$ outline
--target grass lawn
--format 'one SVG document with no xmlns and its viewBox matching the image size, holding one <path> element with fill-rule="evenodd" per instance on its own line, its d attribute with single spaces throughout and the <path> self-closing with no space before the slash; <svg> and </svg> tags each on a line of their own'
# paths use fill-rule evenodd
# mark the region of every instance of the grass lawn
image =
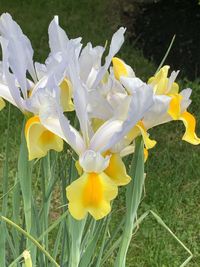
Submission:
<svg viewBox="0 0 200 267">
<path fill-rule="evenodd" d="M 184 128 L 181 122 L 172 122 L 151 130 L 151 137 L 157 139 L 157 146 L 150 153 L 146 166 L 147 177 L 144 198 L 139 211 L 139 215 L 150 209 L 158 213 L 165 222 L 187 247 L 193 252 L 194 256 L 193 260 L 186 266 L 195 267 L 200 267 L 200 152 L 200 148 L 192 146 L 181 140 Z M 1 0 L 0 13 L 9 12 L 13 17 L 21 26 L 25 34 L 27 34 L 31 41 L 35 52 L 35 59 L 41 61 L 45 59 L 49 52 L 47 30 L 48 24 L 55 14 L 59 15 L 61 25 L 66 31 L 70 37 L 82 36 L 84 44 L 90 41 L 95 45 L 99 44 L 104 45 L 105 40 L 110 40 L 113 33 L 121 23 L 119 7 L 118 1 L 93 0 L 51 0 L 47 1 L 43 0 Z M 171 236 L 168 232 L 159 225 L 150 214 L 139 227 L 138 231 L 133 237 L 131 246 L 129 250 L 127 267 L 177 267 L 187 258 L 187 254 Z M 141 52 L 137 51 L 128 41 L 121 50 L 120 55 L 129 64 L 133 67 L 139 77 L 144 79 L 153 74 L 156 68 L 153 64 L 144 59 Z M 11 112 L 10 147 L 9 155 L 10 159 L 10 176 L 14 174 L 13 166 L 16 166 L 16 161 L 19 149 L 20 133 L 20 129 L 23 118 L 19 111 L 11 107 Z M 181 83 L 184 88 L 189 87 L 193 88 L 193 104 L 189 112 L 194 113 L 199 123 L 197 131 L 200 136 L 200 89 L 199 82 L 190 82 L 182 80 Z M 0 127 L 1 131 L 0 140 L 0 174 L 1 174 L 5 148 L 4 145 L 7 132 L 6 128 L 8 112 L 8 107 L 1 112 Z M 122 193 L 118 200 L 119 209 L 123 208 L 124 198 Z M 112 266 L 111 263 L 107 266 Z"/>
</svg>

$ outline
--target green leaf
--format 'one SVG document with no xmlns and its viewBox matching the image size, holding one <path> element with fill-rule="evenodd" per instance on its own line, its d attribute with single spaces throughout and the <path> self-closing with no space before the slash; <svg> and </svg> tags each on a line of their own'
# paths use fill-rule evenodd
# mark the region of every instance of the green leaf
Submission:
<svg viewBox="0 0 200 267">
<path fill-rule="evenodd" d="M 126 207 L 125 222 L 124 229 L 122 235 L 122 241 L 120 245 L 117 257 L 115 263 L 115 267 L 125 267 L 126 257 L 129 245 L 132 237 L 134 222 L 136 218 L 137 214 L 138 207 L 140 203 L 144 184 L 145 177 L 144 176 L 144 147 L 143 142 L 141 137 L 137 137 L 135 143 L 135 152 L 134 157 L 132 161 L 130 172 L 130 174 L 132 178 L 131 182 L 128 184 L 126 192 Z"/>
</svg>

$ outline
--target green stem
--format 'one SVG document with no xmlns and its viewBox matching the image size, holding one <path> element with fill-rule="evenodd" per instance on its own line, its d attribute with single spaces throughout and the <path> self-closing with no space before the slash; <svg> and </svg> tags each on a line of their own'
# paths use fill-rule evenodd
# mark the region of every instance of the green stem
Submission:
<svg viewBox="0 0 200 267">
<path fill-rule="evenodd" d="M 134 222 L 136 218 L 138 207 L 140 203 L 144 184 L 144 146 L 141 137 L 137 137 L 135 144 L 136 146 L 134 158 L 132 161 L 131 168 L 130 172 L 132 177 L 132 180 L 127 187 L 126 196 L 126 208 L 125 223 L 124 230 L 122 236 L 122 240 L 119 249 L 115 264 L 114 266 L 117 267 L 125 267 L 127 251 L 132 237 Z"/>
<path fill-rule="evenodd" d="M 6 216 L 7 211 L 8 193 L 7 195 L 8 189 L 8 160 L 9 142 L 9 137 L 10 119 L 10 103 L 9 105 L 8 115 L 7 130 L 6 144 L 5 151 L 5 160 L 3 168 L 3 190 L 2 209 L 2 214 Z M 0 240 L 0 266 L 5 266 L 6 264 L 6 257 L 5 253 L 6 249 L 6 226 L 3 222 L 0 226 L 0 233 L 1 231 Z"/>
<path fill-rule="evenodd" d="M 68 217 L 68 223 L 70 239 L 70 245 L 69 266 L 72 267 L 78 267 L 80 262 L 81 250 L 81 242 L 84 229 L 85 225 L 86 219 L 84 219 L 80 221 L 75 220 L 70 214 Z M 70 177 L 72 180 L 72 181 L 76 179 L 78 175 L 74 164 L 73 158 L 71 158 L 70 171 Z"/>
</svg>

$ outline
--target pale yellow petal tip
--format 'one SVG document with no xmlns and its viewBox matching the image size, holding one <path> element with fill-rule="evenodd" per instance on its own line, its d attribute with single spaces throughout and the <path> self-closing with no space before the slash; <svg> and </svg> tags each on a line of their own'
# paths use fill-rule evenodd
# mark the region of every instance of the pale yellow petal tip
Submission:
<svg viewBox="0 0 200 267">
<path fill-rule="evenodd" d="M 139 130 L 143 138 L 146 149 L 152 149 L 157 143 L 156 141 L 149 138 L 149 134 L 148 134 L 146 129 L 142 121 L 139 121 L 136 126 Z"/>
<path fill-rule="evenodd" d="M 25 266 L 26 267 L 32 267 L 32 261 L 30 253 L 28 250 L 25 250 L 23 253 L 24 260 Z"/>
<path fill-rule="evenodd" d="M 191 114 L 188 112 L 186 111 L 182 113 L 179 119 L 179 120 L 183 121 L 183 122 L 185 126 L 185 133 L 181 140 L 183 140 L 191 144 L 195 145 L 199 145 L 200 143 L 200 138 L 198 138 L 195 132 L 196 125 L 196 121 L 195 117 Z"/>
<path fill-rule="evenodd" d="M 72 85 L 70 81 L 66 79 L 64 79 L 60 85 L 60 97 L 61 105 L 63 109 L 63 111 L 67 112 L 75 110 L 74 109 L 74 105 L 72 101 L 72 96 L 73 92 Z"/>
<path fill-rule="evenodd" d="M 119 80 L 120 80 L 120 77 L 123 76 L 127 77 L 128 75 L 128 71 L 126 65 L 123 60 L 120 59 L 116 57 L 113 57 L 112 59 L 114 74 L 116 79 Z"/>
<path fill-rule="evenodd" d="M 33 160 L 34 159 L 43 157 L 47 154 L 49 150 L 54 150 L 58 152 L 61 152 L 63 148 L 63 140 L 59 137 L 49 131 L 41 124 L 38 116 L 35 116 L 30 118 L 27 122 L 25 126 L 25 136 L 27 144 L 28 152 L 29 156 L 29 160 Z"/>
<path fill-rule="evenodd" d="M 114 199 L 117 195 L 118 191 L 117 187 L 105 173 L 98 174 L 96 173 L 85 173 L 66 188 L 66 193 L 69 204 L 68 206 L 70 214 L 77 220 L 82 220 L 89 212 L 93 216 L 95 220 L 101 219 L 107 215 L 111 211 L 110 201 Z"/>
<path fill-rule="evenodd" d="M 145 147 L 144 150 L 144 162 L 146 162 L 148 158 L 149 153 L 147 149 Z"/>
<path fill-rule="evenodd" d="M 0 112 L 6 105 L 5 101 L 1 98 L 0 99 Z"/>
</svg>

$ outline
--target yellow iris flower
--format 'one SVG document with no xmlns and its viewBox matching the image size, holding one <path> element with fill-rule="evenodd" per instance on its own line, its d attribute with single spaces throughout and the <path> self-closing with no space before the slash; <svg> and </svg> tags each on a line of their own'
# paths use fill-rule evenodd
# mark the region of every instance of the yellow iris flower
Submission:
<svg viewBox="0 0 200 267">
<path fill-rule="evenodd" d="M 193 115 L 186 111 L 186 108 L 184 108 L 184 102 L 188 102 L 190 101 L 181 91 L 179 94 L 179 85 L 174 81 L 178 73 L 179 72 L 173 72 L 169 78 L 168 77 L 169 66 L 165 66 L 160 69 L 161 70 L 148 80 L 148 84 L 152 86 L 154 90 L 154 94 L 159 97 L 169 97 L 169 103 L 167 112 L 166 116 L 163 116 L 163 122 L 159 120 L 157 124 L 164 123 L 171 120 L 171 119 L 176 120 L 181 120 L 184 124 L 186 129 L 184 135 L 182 139 L 194 145 L 199 145 L 200 141 L 195 132 L 196 125 L 196 121 Z M 144 141 L 146 149 L 152 148 L 156 143 L 154 140 L 150 140 L 147 133 L 147 129 L 142 121 L 131 130 L 127 136 L 132 141 L 137 135 L 142 134 Z M 130 77 L 129 74 L 130 70 L 130 66 L 126 65 L 125 62 L 117 58 L 113 58 L 112 63 L 113 61 L 113 67 L 115 78 L 120 81 L 124 77 Z M 158 114 L 162 109 L 158 108 Z M 156 122 L 154 122 L 152 126 L 156 126 Z M 145 153 L 147 157 L 147 150 Z M 165 108 L 163 105 L 163 110 Z"/>
<path fill-rule="evenodd" d="M 155 93 L 158 94 L 164 94 L 170 97 L 171 99 L 169 106 L 168 113 L 174 121 L 175 120 L 181 120 L 184 124 L 185 128 L 185 132 L 183 137 L 182 139 L 194 145 L 196 145 L 200 144 L 200 138 L 198 138 L 195 132 L 196 124 L 196 120 L 194 116 L 190 113 L 185 110 L 182 110 L 182 101 L 185 101 L 184 100 L 183 96 L 179 93 L 179 88 L 178 84 L 173 81 L 174 80 L 170 81 L 170 78 L 167 77 L 168 75 L 169 66 L 163 66 L 157 74 L 149 79 L 148 83 L 152 84 L 154 88 Z"/>
</svg>

